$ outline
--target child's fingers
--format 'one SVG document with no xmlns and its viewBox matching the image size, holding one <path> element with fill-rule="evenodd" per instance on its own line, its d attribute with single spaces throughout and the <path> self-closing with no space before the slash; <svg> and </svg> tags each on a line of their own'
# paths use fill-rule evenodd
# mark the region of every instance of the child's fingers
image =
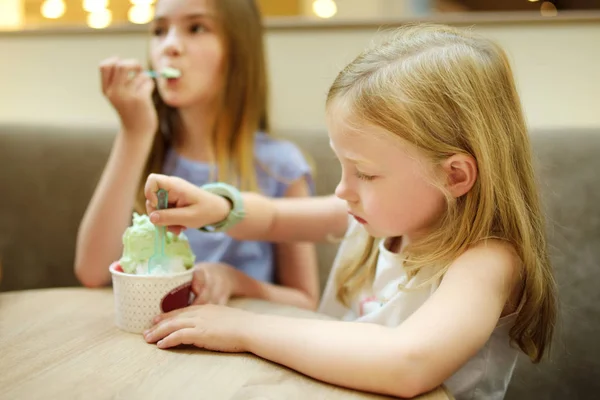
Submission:
<svg viewBox="0 0 600 400">
<path fill-rule="evenodd" d="M 198 296 L 205 286 L 206 284 L 206 271 L 200 267 L 195 267 L 193 274 L 192 281 L 191 289 L 193 293 L 197 296 Z"/>
<path fill-rule="evenodd" d="M 157 195 L 158 189 L 167 190 L 169 203 L 177 203 L 180 199 L 181 196 L 178 195 L 181 191 L 180 187 L 185 186 L 186 181 L 176 177 L 172 177 L 165 175 L 152 173 L 148 176 L 144 188 L 144 192 L 146 199 L 150 202 L 150 206 L 156 208 L 158 200 Z"/>
<path fill-rule="evenodd" d="M 194 220 L 195 213 L 191 207 L 184 207 L 180 208 L 176 208 L 161 210 L 156 210 L 152 212 L 149 216 L 152 223 L 159 226 L 172 226 L 195 227 L 189 222 Z"/>
<path fill-rule="evenodd" d="M 148 215 L 152 214 L 156 209 L 153 205 L 151 201 L 150 200 L 146 200 L 145 207 L 146 205 L 146 211 Z"/>
<path fill-rule="evenodd" d="M 136 87 L 136 91 L 142 95 L 144 97 L 150 97 L 153 91 L 155 86 L 154 81 L 150 78 L 146 76 L 144 76 L 141 73 L 139 78 L 141 77 L 144 79 L 140 79 L 139 82 L 138 86 Z"/>
<path fill-rule="evenodd" d="M 182 225 L 175 225 L 173 226 L 169 226 L 168 225 L 167 230 L 177 236 L 183 231 L 187 228 L 186 227 Z M 146 200 L 146 211 L 149 216 L 158 209 L 151 204 L 150 200 Z"/>
<path fill-rule="evenodd" d="M 144 96 L 151 94 L 153 87 L 153 83 L 152 79 L 144 74 L 140 70 L 135 77 L 132 78 L 130 85 L 136 93 L 138 93 Z"/>
<path fill-rule="evenodd" d="M 212 304 L 216 304 L 217 299 L 221 293 L 222 291 L 222 285 L 220 280 L 218 279 L 214 279 L 211 283 L 209 288 L 210 292 L 208 298 L 208 303 Z"/>
<path fill-rule="evenodd" d="M 164 349 L 180 345 L 181 344 L 195 344 L 195 338 L 197 334 L 195 328 L 184 328 L 174 332 L 157 342 L 157 347 Z"/>
<path fill-rule="evenodd" d="M 148 214 L 155 209 L 158 202 L 157 191 L 162 188 L 169 192 L 168 186 L 168 177 L 164 175 L 158 174 L 150 174 L 147 179 L 145 184 L 144 191 L 145 196 L 147 200 L 146 205 L 148 212 Z M 172 193 L 169 193 L 169 200 L 172 200 L 170 194 Z"/>
<path fill-rule="evenodd" d="M 132 72 L 134 75 L 136 72 L 141 70 L 141 66 L 135 60 L 130 59 L 124 60 L 118 63 L 116 68 L 117 70 L 115 75 L 114 80 L 115 85 L 126 85 L 130 81 Z"/>
<path fill-rule="evenodd" d="M 210 301 L 210 291 L 208 287 L 204 287 L 201 291 L 196 297 L 192 303 L 192 305 L 201 305 L 208 304 Z"/>
<path fill-rule="evenodd" d="M 177 318 L 169 321 L 161 322 L 145 335 L 146 342 L 152 343 L 165 337 L 176 331 L 186 328 L 190 328 L 194 326 L 194 322 L 193 319 L 187 318 Z"/>
<path fill-rule="evenodd" d="M 105 94 L 112 83 L 114 75 L 116 69 L 115 66 L 118 61 L 118 57 L 111 57 L 101 62 L 100 67 L 101 82 L 103 94 L 104 92 Z"/>
<path fill-rule="evenodd" d="M 186 316 L 189 316 L 189 310 L 186 306 L 185 308 L 181 308 L 170 311 L 169 312 L 160 314 L 154 317 L 152 322 L 156 325 L 160 322 L 174 318 L 183 315 L 181 314 L 186 314 Z M 146 331 L 150 331 L 154 328 L 151 328 Z"/>
<path fill-rule="evenodd" d="M 191 305 L 201 305 L 209 303 L 211 299 L 212 285 L 211 279 L 208 271 L 200 266 L 196 266 L 192 283 L 192 290 L 194 290 L 194 281 L 196 281 L 196 297 Z"/>
<path fill-rule="evenodd" d="M 140 86 L 142 82 L 147 82 L 145 81 L 151 80 L 151 78 L 142 73 L 143 69 L 141 65 L 136 62 L 132 62 L 128 72 L 126 84 L 131 88 L 136 89 Z"/>
</svg>

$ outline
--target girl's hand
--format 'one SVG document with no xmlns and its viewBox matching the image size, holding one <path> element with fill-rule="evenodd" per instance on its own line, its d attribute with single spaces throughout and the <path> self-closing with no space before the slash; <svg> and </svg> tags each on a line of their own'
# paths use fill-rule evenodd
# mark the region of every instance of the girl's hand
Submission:
<svg viewBox="0 0 600 400">
<path fill-rule="evenodd" d="M 191 289 L 196 296 L 192 304 L 194 305 L 209 304 L 214 304 L 225 305 L 231 296 L 235 293 L 236 283 L 236 271 L 232 266 L 222 263 L 198 263 L 194 269 Z"/>
<path fill-rule="evenodd" d="M 152 223 L 161 226 L 167 226 L 169 231 L 178 234 L 185 228 L 197 228 L 217 223 L 225 219 L 231 210 L 231 205 L 226 199 L 218 195 L 206 191 L 180 178 L 151 173 L 147 179 L 145 187 L 146 209 Z M 165 210 L 156 210 L 157 198 L 156 193 L 160 188 L 168 191 L 169 208 Z"/>
<path fill-rule="evenodd" d="M 202 305 L 200 306 L 192 306 L 176 310 L 156 317 L 154 321 L 155 325 L 144 333 L 145 340 L 149 343 L 157 343 L 158 347 L 164 349 L 183 344 L 191 345 L 208 350 L 226 352 L 246 352 L 244 335 L 245 329 L 252 321 L 253 314 L 249 312 L 224 306 L 210 305 Z"/>
<path fill-rule="evenodd" d="M 100 66 L 102 90 L 105 95 L 117 112 L 121 120 L 122 128 L 125 134 L 136 135 L 145 135 L 153 137 L 158 127 L 158 120 L 151 96 L 155 85 L 153 79 L 143 73 L 143 67 L 135 60 L 124 60 L 114 57 L 102 62 Z"/>
</svg>

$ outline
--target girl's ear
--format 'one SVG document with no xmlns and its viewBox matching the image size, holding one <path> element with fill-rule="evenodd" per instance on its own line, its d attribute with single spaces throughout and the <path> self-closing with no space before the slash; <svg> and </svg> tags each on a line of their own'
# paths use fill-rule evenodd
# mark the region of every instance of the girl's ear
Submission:
<svg viewBox="0 0 600 400">
<path fill-rule="evenodd" d="M 444 171 L 447 178 L 446 183 L 446 187 L 452 196 L 456 198 L 463 196 L 472 188 L 477 178 L 477 162 L 472 156 L 465 154 L 454 154 L 442 163 L 442 168 Z"/>
</svg>

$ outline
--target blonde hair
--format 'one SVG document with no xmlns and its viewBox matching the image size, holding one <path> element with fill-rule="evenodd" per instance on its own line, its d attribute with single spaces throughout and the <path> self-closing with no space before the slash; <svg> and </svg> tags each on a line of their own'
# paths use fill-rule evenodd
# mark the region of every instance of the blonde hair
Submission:
<svg viewBox="0 0 600 400">
<path fill-rule="evenodd" d="M 223 42 L 226 50 L 225 70 L 223 84 L 223 92 L 220 99 L 221 107 L 214 133 L 214 149 L 218 171 L 217 180 L 234 184 L 244 190 L 252 191 L 257 189 L 256 167 L 254 153 L 254 135 L 258 130 L 269 133 L 268 106 L 268 86 L 263 39 L 263 31 L 261 14 L 254 0 L 241 1 L 235 0 L 213 0 L 212 4 L 215 10 L 223 36 Z M 161 172 L 164 163 L 166 152 L 177 132 L 177 114 L 175 109 L 165 104 L 156 89 L 153 96 L 159 119 L 159 128 L 155 135 L 152 147 L 139 183 L 135 206 L 136 212 L 145 213 L 145 197 L 143 192 L 145 179 L 150 173 Z"/>
<path fill-rule="evenodd" d="M 535 362 L 539 362 L 551 341 L 556 315 L 555 284 L 547 251 L 544 219 L 538 196 L 531 159 L 530 143 L 510 65 L 504 52 L 498 45 L 467 30 L 435 25 L 417 25 L 400 28 L 391 39 L 364 52 L 339 73 L 329 91 L 327 103 L 342 98 L 359 120 L 383 128 L 418 147 L 434 167 L 453 154 L 466 154 L 476 158 L 479 178 L 467 195 L 454 199 L 446 192 L 447 210 L 435 231 L 425 238 L 408 246 L 406 267 L 412 275 L 425 266 L 439 266 L 438 279 L 456 258 L 473 244 L 492 237 L 506 240 L 514 247 L 522 262 L 523 291 L 522 304 L 515 323 L 510 332 L 511 341 L 516 344 Z M 339 300 L 346 304 L 374 277 L 378 240 L 368 236 L 360 253 L 348 258 L 336 275 Z M 443 183 L 435 182 L 440 189 L 444 191 Z"/>
</svg>

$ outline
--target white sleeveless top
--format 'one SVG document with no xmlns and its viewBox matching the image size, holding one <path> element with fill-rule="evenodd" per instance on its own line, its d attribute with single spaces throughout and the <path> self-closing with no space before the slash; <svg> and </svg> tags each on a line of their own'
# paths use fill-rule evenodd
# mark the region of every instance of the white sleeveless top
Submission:
<svg viewBox="0 0 600 400">
<path fill-rule="evenodd" d="M 353 220 L 337 255 L 320 304 L 319 312 L 323 313 L 342 320 L 374 323 L 391 327 L 398 326 L 423 304 L 439 286 L 439 279 L 430 285 L 408 291 L 398 290 L 399 283 L 410 290 L 434 275 L 435 271 L 431 268 L 422 268 L 413 278 L 409 279 L 403 267 L 403 257 L 399 254 L 392 253 L 385 246 L 384 240 L 380 242 L 376 273 L 372 287 L 364 290 L 348 308 L 336 300 L 335 272 L 341 263 L 341 258 L 353 247 L 364 244 L 364 234 L 358 231 L 363 229 Z M 500 319 L 491 336 L 480 351 L 443 383 L 457 400 L 487 399 L 488 400 L 503 399 L 517 360 L 518 350 L 510 346 L 509 331 L 516 317 L 516 312 Z"/>
</svg>

